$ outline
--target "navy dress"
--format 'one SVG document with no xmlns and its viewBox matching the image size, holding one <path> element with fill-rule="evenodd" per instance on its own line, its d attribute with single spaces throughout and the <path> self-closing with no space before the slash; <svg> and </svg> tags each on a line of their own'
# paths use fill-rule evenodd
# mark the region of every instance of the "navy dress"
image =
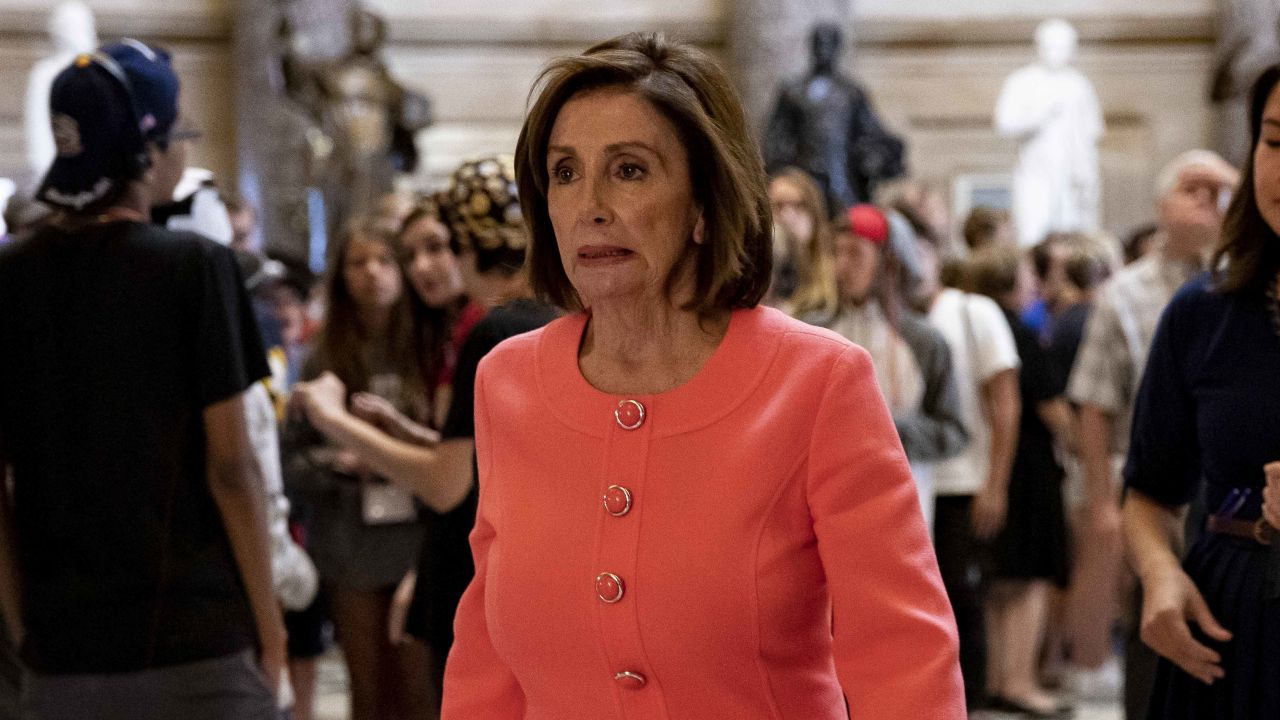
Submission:
<svg viewBox="0 0 1280 720">
<path fill-rule="evenodd" d="M 1004 310 L 1020 356 L 1019 386 L 1022 409 L 1016 450 L 1009 481 L 1006 523 L 993 545 L 994 575 L 1003 580 L 1049 580 L 1059 587 L 1066 587 L 1069 577 L 1069 554 L 1062 491 L 1063 469 L 1056 460 L 1051 432 L 1042 420 L 1037 409 L 1040 404 L 1062 395 L 1065 387 L 1065 375 L 1055 369 L 1048 353 L 1041 346 L 1035 332 L 1016 315 Z"/>
<path fill-rule="evenodd" d="M 1207 509 L 1249 521 L 1259 517 L 1265 464 L 1280 460 L 1280 343 L 1262 293 L 1221 294 L 1212 290 L 1206 274 L 1189 282 L 1174 297 L 1158 325 L 1135 407 L 1132 441 L 1125 473 L 1126 486 L 1170 507 L 1187 504 L 1203 485 Z M 1183 566 L 1204 596 L 1216 619 L 1234 635 L 1226 644 L 1210 640 L 1192 623 L 1197 639 L 1221 653 L 1225 677 L 1208 686 L 1161 658 L 1149 719 L 1218 720 L 1280 718 L 1280 605 L 1267 599 L 1267 550 L 1256 542 L 1206 532 L 1190 547 Z"/>
</svg>

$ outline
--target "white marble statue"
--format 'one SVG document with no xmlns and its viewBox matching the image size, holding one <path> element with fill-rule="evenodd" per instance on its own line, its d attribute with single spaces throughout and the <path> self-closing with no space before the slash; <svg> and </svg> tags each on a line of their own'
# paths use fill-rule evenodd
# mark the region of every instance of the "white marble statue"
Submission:
<svg viewBox="0 0 1280 720">
<path fill-rule="evenodd" d="M 1013 184 L 1013 216 L 1020 246 L 1035 245 L 1050 231 L 1096 230 L 1099 224 L 1099 169 L 1097 145 L 1104 131 L 1104 121 L 1097 96 L 1090 81 L 1071 65 L 1076 53 L 1077 37 L 1074 28 L 1066 21 L 1056 19 L 1044 21 L 1035 31 L 1039 61 L 1015 71 L 1005 82 L 995 110 L 995 127 L 1002 136 L 1016 138 L 1021 146 Z"/>
<path fill-rule="evenodd" d="M 0 239 L 4 238 L 8 231 L 4 216 L 10 200 L 16 192 L 16 185 L 10 178 L 0 177 Z"/>
<path fill-rule="evenodd" d="M 71 63 L 77 54 L 94 51 L 98 45 L 94 15 L 86 4 L 77 0 L 71 0 L 57 5 L 49 17 L 48 30 L 54 49 L 52 54 L 38 61 L 30 72 L 25 103 L 24 123 L 27 165 L 31 183 L 38 182 L 52 162 L 56 152 L 50 124 L 48 105 L 51 86 L 57 74 Z"/>
</svg>

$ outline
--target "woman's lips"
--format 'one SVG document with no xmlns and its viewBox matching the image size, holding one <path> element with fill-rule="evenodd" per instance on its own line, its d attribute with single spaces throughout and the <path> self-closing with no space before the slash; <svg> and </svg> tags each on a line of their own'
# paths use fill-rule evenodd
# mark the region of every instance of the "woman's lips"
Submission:
<svg viewBox="0 0 1280 720">
<path fill-rule="evenodd" d="M 635 254 L 630 250 L 616 246 L 584 246 L 578 250 L 577 255 L 580 261 L 595 263 L 612 262 L 626 259 Z"/>
</svg>

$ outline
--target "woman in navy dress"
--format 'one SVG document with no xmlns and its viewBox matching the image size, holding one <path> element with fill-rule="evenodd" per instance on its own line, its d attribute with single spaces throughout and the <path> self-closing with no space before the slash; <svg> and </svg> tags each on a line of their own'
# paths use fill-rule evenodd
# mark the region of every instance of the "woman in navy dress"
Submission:
<svg viewBox="0 0 1280 720">
<path fill-rule="evenodd" d="M 1250 116 L 1254 151 L 1245 166 L 1242 183 L 1227 214 L 1212 276 L 1204 275 L 1183 286 L 1165 310 L 1151 348 L 1135 410 L 1132 441 L 1126 470 L 1125 532 L 1144 593 L 1141 638 L 1161 656 L 1149 718 L 1197 720 L 1251 720 L 1280 717 L 1280 604 L 1270 596 L 1268 547 L 1273 531 L 1262 512 L 1266 468 L 1280 460 L 1280 307 L 1276 300 L 1280 255 L 1280 119 L 1280 65 L 1263 74 L 1255 85 Z M 1180 564 L 1177 553 L 1178 511 L 1203 490 L 1210 518 Z M 1280 520 L 1280 502 L 1269 502 L 1266 516 Z M 1217 201 L 1207 188 L 1205 202 Z"/>
</svg>

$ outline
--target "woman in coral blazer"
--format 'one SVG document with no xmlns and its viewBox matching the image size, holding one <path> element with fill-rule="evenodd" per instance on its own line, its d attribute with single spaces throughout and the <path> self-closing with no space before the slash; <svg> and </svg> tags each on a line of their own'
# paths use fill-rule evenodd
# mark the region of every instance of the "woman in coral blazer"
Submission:
<svg viewBox="0 0 1280 720">
<path fill-rule="evenodd" d="M 535 291 L 576 313 L 500 345 L 481 365 L 475 392 L 480 501 L 472 543 L 477 573 L 458 610 L 455 645 L 446 670 L 444 717 L 448 720 L 753 720 L 757 718 L 832 720 L 852 718 L 958 720 L 965 717 L 954 626 L 905 457 L 865 352 L 837 336 L 757 305 L 771 277 L 770 228 L 762 168 L 728 79 L 705 54 L 654 35 L 628 35 L 549 66 L 516 150 L 520 194 L 531 233 L 530 268 Z"/>
</svg>

